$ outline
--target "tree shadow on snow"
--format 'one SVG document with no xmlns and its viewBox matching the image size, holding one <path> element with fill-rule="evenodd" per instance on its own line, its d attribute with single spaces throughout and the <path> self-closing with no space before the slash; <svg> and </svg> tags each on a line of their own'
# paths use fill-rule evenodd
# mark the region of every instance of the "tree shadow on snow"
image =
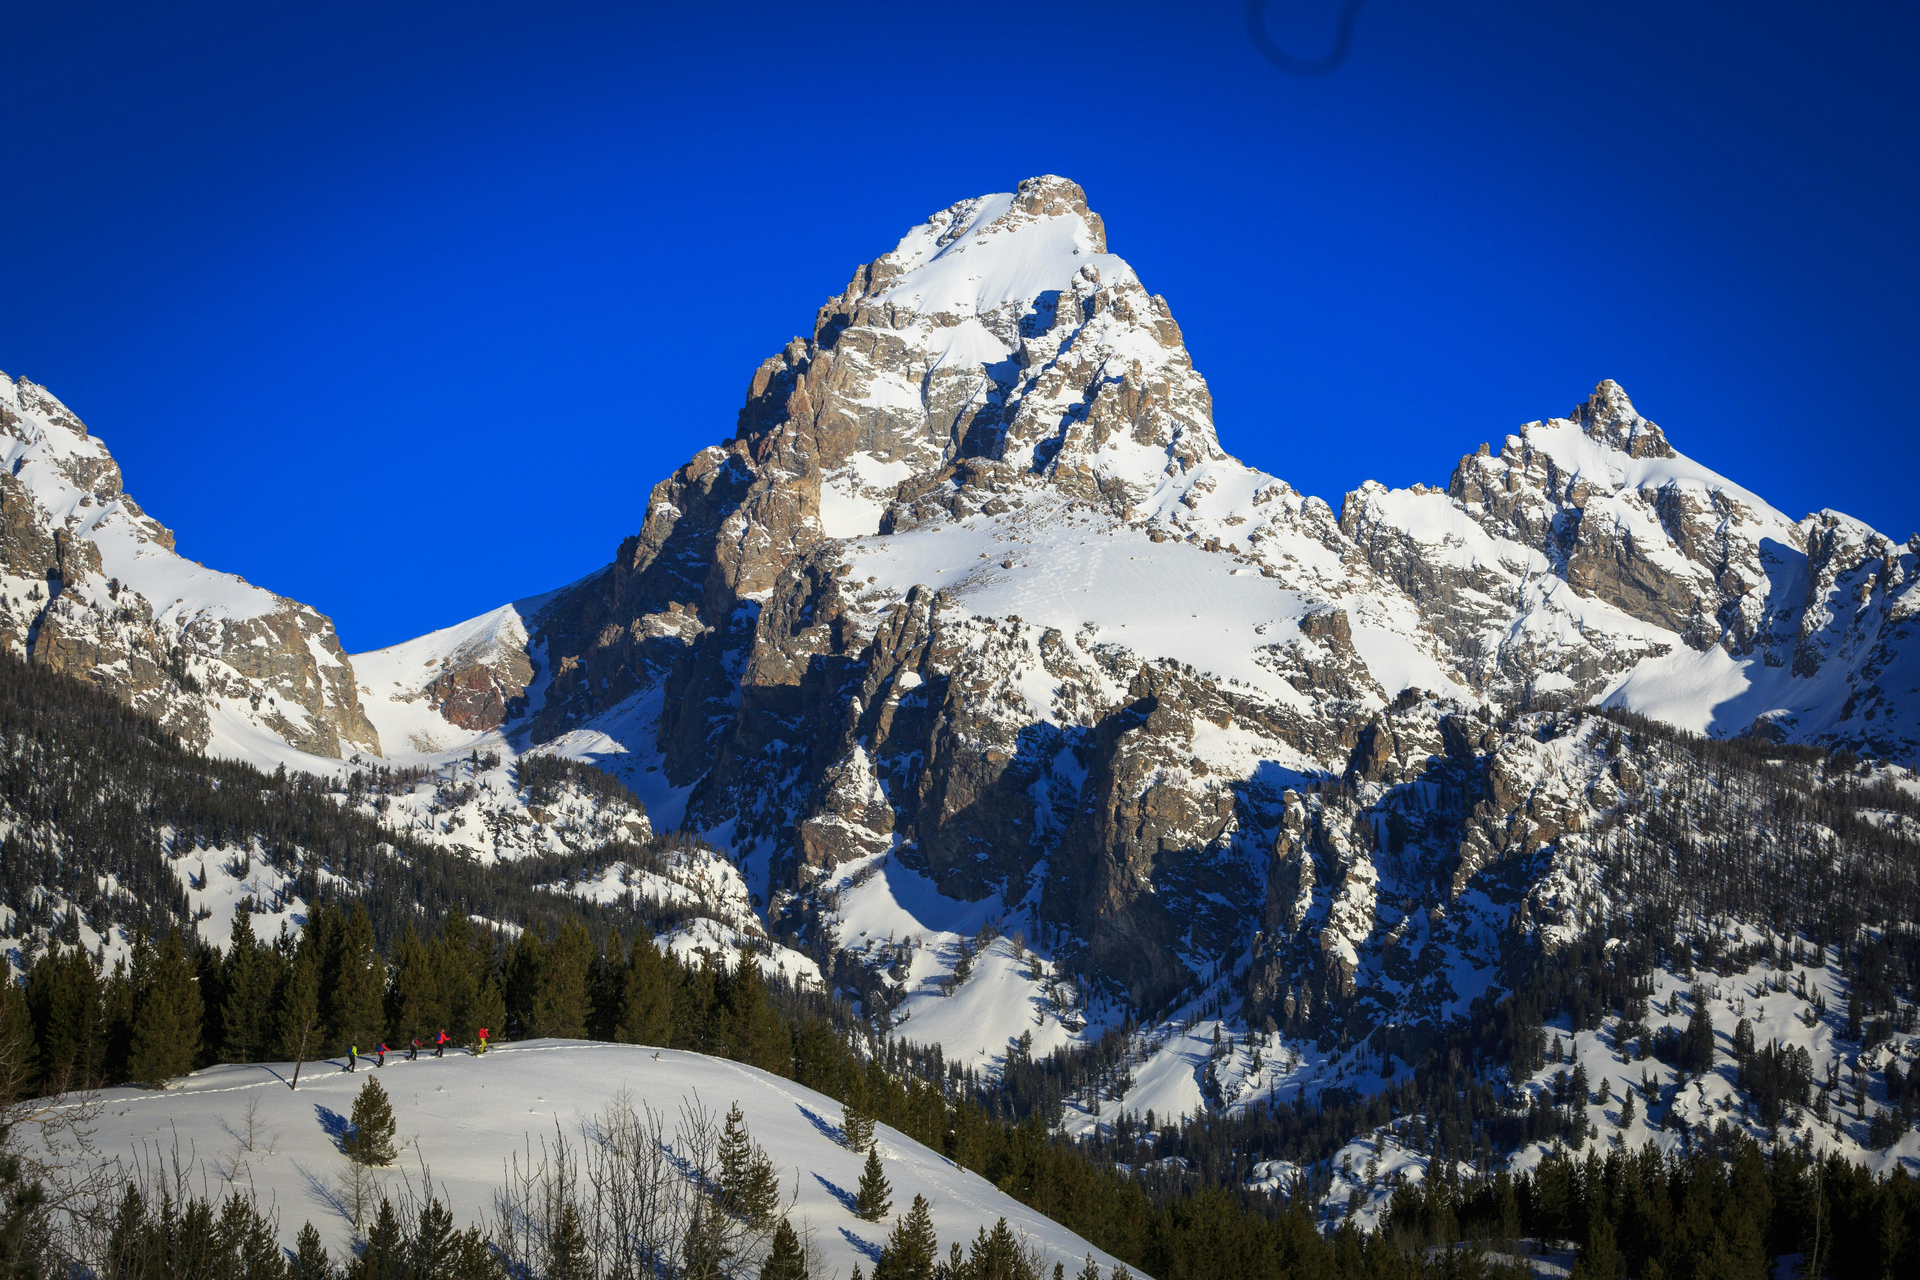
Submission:
<svg viewBox="0 0 1920 1280">
<path fill-rule="evenodd" d="M 882 1246 L 866 1240 L 842 1225 L 840 1231 L 844 1239 L 858 1252 L 862 1254 L 872 1263 L 878 1263 L 883 1253 Z"/>
<path fill-rule="evenodd" d="M 351 1209 L 337 1187 L 296 1159 L 293 1163 L 306 1185 L 306 1189 L 310 1198 L 324 1207 L 329 1212 L 350 1223 L 352 1219 Z"/>
<path fill-rule="evenodd" d="M 845 1145 L 845 1131 L 816 1112 L 802 1104 L 796 1104 L 803 1115 L 819 1133 L 833 1141 L 837 1145 Z"/>
<path fill-rule="evenodd" d="M 320 1125 L 336 1147 L 344 1150 L 343 1143 L 351 1129 L 351 1122 L 347 1117 L 323 1105 L 316 1104 L 315 1109 Z"/>
<path fill-rule="evenodd" d="M 856 1213 L 856 1198 L 854 1194 L 842 1188 L 819 1173 L 814 1171 L 813 1177 L 850 1213 Z M 849 1232 L 849 1239 L 853 1238 Z"/>
</svg>

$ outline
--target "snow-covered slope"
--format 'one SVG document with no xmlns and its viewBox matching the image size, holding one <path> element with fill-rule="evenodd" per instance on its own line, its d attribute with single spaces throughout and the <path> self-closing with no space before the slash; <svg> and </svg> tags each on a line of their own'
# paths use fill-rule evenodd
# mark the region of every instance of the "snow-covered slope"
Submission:
<svg viewBox="0 0 1920 1280">
<path fill-rule="evenodd" d="M 291 1245 L 303 1222 L 313 1221 L 336 1258 L 346 1255 L 353 1228 L 338 1137 L 367 1076 L 375 1072 L 392 1101 L 403 1151 L 394 1168 L 377 1173 L 385 1192 L 398 1198 L 408 1177 L 418 1189 L 427 1170 L 433 1190 L 463 1223 L 491 1216 L 511 1159 L 525 1166 L 562 1137 L 578 1151 L 593 1140 L 590 1125 L 620 1099 L 664 1114 L 670 1138 L 686 1106 L 706 1107 L 718 1118 L 738 1101 L 751 1137 L 765 1147 L 782 1181 L 796 1227 L 809 1226 L 827 1277 L 869 1269 L 892 1224 L 861 1221 L 849 1209 L 864 1157 L 838 1142 L 839 1106 L 820 1094 L 747 1066 L 692 1053 L 599 1043 L 531 1040 L 497 1047 L 478 1059 L 462 1053 L 346 1073 L 340 1061 L 307 1063 L 296 1093 L 287 1088 L 291 1063 L 221 1067 L 197 1073 L 160 1091 L 117 1089 L 104 1093 L 92 1140 L 104 1155 L 121 1157 L 131 1171 L 144 1158 L 181 1156 L 195 1190 L 235 1185 L 276 1206 L 282 1242 Z M 917 1195 L 926 1195 L 941 1242 L 966 1241 L 1001 1217 L 1049 1260 L 1072 1269 L 1090 1253 L 1110 1269 L 1114 1260 L 946 1159 L 883 1125 L 875 1133 L 897 1214 Z"/>
<path fill-rule="evenodd" d="M 1904 1124 L 1890 1146 L 1872 1143 L 1872 1119 L 1898 1111 L 1885 1088 L 1887 1066 L 1909 1072 L 1920 1058 L 1920 1041 L 1901 1033 L 1866 1050 L 1844 1038 L 1843 1020 L 1814 1007 L 1816 995 L 1827 1010 L 1844 1006 L 1847 983 L 1830 957 L 1812 957 L 1813 965 L 1761 962 L 1725 977 L 1687 978 L 1665 969 L 1654 972 L 1645 1025 L 1649 1036 L 1684 1031 L 1698 997 L 1716 1029 L 1712 1066 L 1696 1076 L 1640 1052 L 1640 1036 L 1622 1036 L 1618 1018 L 1600 1028 L 1577 1030 L 1565 1016 L 1547 1025 L 1548 1061 L 1516 1083 L 1516 1108 L 1539 1106 L 1558 1116 L 1578 1113 L 1588 1127 L 1585 1147 L 1600 1153 L 1654 1146 L 1668 1153 L 1684 1152 L 1704 1134 L 1724 1126 L 1773 1148 L 1836 1154 L 1879 1175 L 1920 1170 L 1920 1133 Z M 1343 1217 L 1353 1192 L 1361 1193 L 1360 1224 L 1376 1226 L 1397 1183 L 1430 1176 L 1436 1147 L 1425 1127 L 1407 1117 L 1355 1137 L 1326 1159 L 1327 1186 L 1316 1208 L 1331 1223 Z M 1760 1050 L 1776 1047 L 1800 1055 L 1811 1082 L 1806 1101 L 1786 1101 L 1777 1118 L 1767 1116 L 1743 1083 L 1734 1041 L 1743 1022 Z M 1192 1107 L 1190 1073 L 1167 1070 L 1164 1052 L 1137 1070 L 1143 1084 L 1101 1109 L 1111 1115 L 1158 1106 L 1162 1115 Z M 1262 1162 L 1247 1185 L 1288 1192 L 1304 1169 L 1279 1160 Z M 1532 1170 L 1560 1142 L 1540 1138 L 1501 1162 L 1514 1170 Z M 1273 1051 L 1277 1037 L 1254 1037 L 1226 1061 L 1228 1072 L 1240 1073 L 1255 1046 Z M 1278 1070 L 1267 1086 L 1284 1101 L 1298 1085 Z M 1569 1086 L 1576 1068 L 1584 1074 L 1586 1094 L 1576 1097 Z M 1477 1173 L 1469 1162 L 1458 1161 L 1455 1175 L 1469 1179 Z M 1075 1116 L 1074 1128 L 1091 1127 L 1091 1117 Z M 1309 1071 L 1303 1083 L 1310 1093 L 1319 1083 Z"/>
<path fill-rule="evenodd" d="M 527 653 L 528 636 L 520 610 L 512 603 L 480 616 L 389 648 L 351 656 L 363 703 L 389 751 L 427 755 L 468 747 L 486 731 L 497 728 L 508 716 L 509 707 L 522 695 L 533 673 Z"/>
</svg>

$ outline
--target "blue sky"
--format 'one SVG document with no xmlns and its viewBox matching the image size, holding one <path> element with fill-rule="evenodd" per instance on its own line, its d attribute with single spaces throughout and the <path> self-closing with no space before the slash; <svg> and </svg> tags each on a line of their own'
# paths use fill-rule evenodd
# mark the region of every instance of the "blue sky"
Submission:
<svg viewBox="0 0 1920 1280">
<path fill-rule="evenodd" d="M 1824 6 L 1368 2 L 1345 66 L 1321 79 L 1293 78 L 1259 58 L 1236 3 L 975 6 L 249 3 L 130 7 L 70 2 L 8 9 L 0 368 L 51 386 L 114 448 L 136 498 L 179 533 L 181 551 L 332 613 L 350 650 L 393 642 L 592 571 L 639 525 L 650 487 L 695 449 L 729 434 L 752 369 L 910 225 L 944 205 L 1049 171 L 1075 178 L 1149 288 L 1166 295 L 1215 394 L 1218 431 L 1229 450 L 1332 502 L 1362 480 L 1443 482 L 1459 456 L 1529 420 L 1567 412 L 1601 377 L 1616 377 L 1680 447 L 1794 513 L 1837 506 L 1900 538 L 1920 526 L 1920 433 L 1912 423 L 1920 336 L 1920 90 L 1910 70 L 1920 19 L 1910 5 Z M 1272 2 L 1271 33 L 1303 54 L 1326 44 L 1338 4 Z"/>
</svg>

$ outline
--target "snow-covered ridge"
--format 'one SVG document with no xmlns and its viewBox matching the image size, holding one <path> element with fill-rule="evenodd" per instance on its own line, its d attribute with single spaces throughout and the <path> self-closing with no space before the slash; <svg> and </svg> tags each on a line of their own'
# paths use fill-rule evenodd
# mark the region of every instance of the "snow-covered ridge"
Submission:
<svg viewBox="0 0 1920 1280">
<path fill-rule="evenodd" d="M 0 642 L 15 654 L 114 690 L 198 747 L 220 754 L 246 756 L 249 742 L 270 738 L 283 751 L 337 756 L 354 749 L 378 749 L 377 733 L 361 712 L 349 666 L 329 620 L 307 607 L 177 555 L 172 534 L 123 491 L 119 468 L 104 446 L 64 404 L 32 382 L 0 376 L 0 503 L 7 511 L 0 537 Z"/>
<path fill-rule="evenodd" d="M 354 654 L 351 659 L 365 707 L 390 751 L 429 755 L 459 747 L 481 732 L 497 727 L 507 717 L 507 704 L 522 694 L 533 674 L 527 652 L 530 637 L 517 606 L 508 604 L 463 622 L 384 649 Z"/>
</svg>

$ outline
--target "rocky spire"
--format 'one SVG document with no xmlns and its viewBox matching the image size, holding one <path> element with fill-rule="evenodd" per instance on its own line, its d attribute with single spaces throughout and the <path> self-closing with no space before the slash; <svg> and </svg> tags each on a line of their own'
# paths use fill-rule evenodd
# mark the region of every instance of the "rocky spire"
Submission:
<svg viewBox="0 0 1920 1280">
<path fill-rule="evenodd" d="M 1658 426 L 1638 414 L 1624 389 L 1615 381 L 1607 379 L 1598 384 L 1589 399 L 1570 416 L 1590 438 L 1634 458 L 1669 458 L 1677 456 Z"/>
</svg>

